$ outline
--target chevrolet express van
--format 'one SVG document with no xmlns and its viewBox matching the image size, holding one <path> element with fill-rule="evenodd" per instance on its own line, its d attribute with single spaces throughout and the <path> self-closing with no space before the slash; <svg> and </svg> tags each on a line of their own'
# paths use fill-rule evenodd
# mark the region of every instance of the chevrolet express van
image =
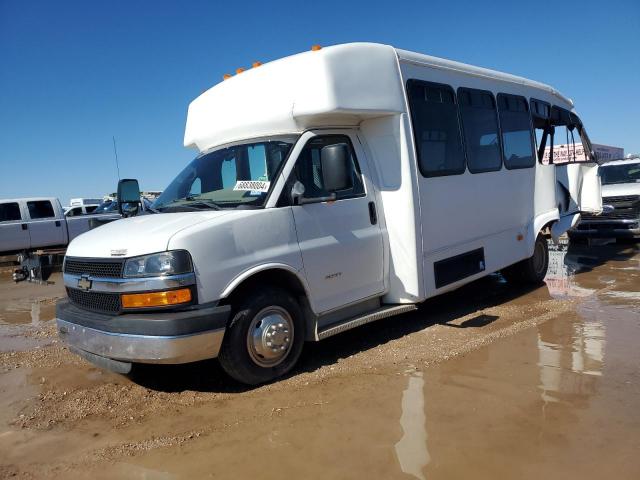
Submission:
<svg viewBox="0 0 640 480">
<path fill-rule="evenodd" d="M 571 101 L 551 87 L 524 78 L 376 44 L 354 43 L 310 51 L 261 65 L 227 79 L 200 95 L 189 106 L 184 143 L 197 151 L 196 158 L 182 169 L 153 205 L 155 213 L 133 216 L 89 232 L 70 243 L 63 270 L 68 297 L 56 305 L 59 336 L 77 353 L 95 363 L 126 374 L 134 363 L 182 363 L 217 357 L 228 375 L 247 384 L 263 384 L 291 370 L 305 345 L 376 320 L 414 310 L 420 302 L 499 270 L 512 280 L 541 282 L 548 266 L 547 236 L 558 236 L 577 222 L 581 212 L 601 212 L 600 183 L 589 140 Z M 578 136 L 589 151 L 586 162 L 557 166 L 540 163 L 546 145 L 553 146 L 555 130 L 563 128 Z M 121 181 L 119 202 L 135 202 L 140 192 L 136 181 Z"/>
</svg>

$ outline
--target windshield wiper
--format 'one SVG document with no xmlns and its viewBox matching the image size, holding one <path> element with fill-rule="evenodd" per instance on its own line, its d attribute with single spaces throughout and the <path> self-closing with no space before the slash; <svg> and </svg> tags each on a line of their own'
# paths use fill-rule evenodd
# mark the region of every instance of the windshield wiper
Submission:
<svg viewBox="0 0 640 480">
<path fill-rule="evenodd" d="M 158 206 L 158 211 L 164 212 L 170 210 L 183 210 L 200 211 L 204 209 L 202 207 L 215 210 L 219 210 L 222 208 L 215 202 L 208 199 L 198 199 L 193 196 L 184 198 L 176 199 L 164 205 Z"/>
<path fill-rule="evenodd" d="M 191 195 L 186 197 L 185 196 L 185 200 L 189 202 L 189 206 L 201 205 L 213 208 L 215 210 L 220 210 L 221 208 L 217 203 L 212 200 L 208 199 L 199 198 Z"/>
</svg>

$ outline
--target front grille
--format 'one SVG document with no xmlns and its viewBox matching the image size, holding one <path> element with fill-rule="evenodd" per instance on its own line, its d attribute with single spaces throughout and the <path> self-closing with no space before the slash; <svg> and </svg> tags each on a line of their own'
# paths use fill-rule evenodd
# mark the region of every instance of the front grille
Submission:
<svg viewBox="0 0 640 480">
<path fill-rule="evenodd" d="M 64 272 L 65 273 L 77 275 L 88 275 L 92 277 L 113 278 L 121 278 L 123 269 L 124 261 L 122 260 L 112 260 L 98 261 L 94 260 L 88 261 L 71 258 L 65 259 Z"/>
<path fill-rule="evenodd" d="M 120 295 L 115 293 L 89 292 L 77 289 L 67 288 L 67 294 L 71 302 L 83 308 L 101 312 L 118 313 L 121 309 Z"/>
<path fill-rule="evenodd" d="M 603 205 L 610 205 L 614 207 L 614 210 L 610 212 L 604 212 L 600 215 L 593 215 L 585 214 L 580 218 L 587 221 L 592 220 L 637 220 L 640 216 L 640 196 L 633 195 L 631 196 L 623 196 L 607 197 L 603 198 Z"/>
</svg>

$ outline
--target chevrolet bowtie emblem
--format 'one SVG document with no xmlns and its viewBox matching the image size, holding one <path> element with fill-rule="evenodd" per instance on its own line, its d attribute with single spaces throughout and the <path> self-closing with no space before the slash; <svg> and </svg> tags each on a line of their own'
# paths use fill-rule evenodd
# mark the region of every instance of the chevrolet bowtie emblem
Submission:
<svg viewBox="0 0 640 480">
<path fill-rule="evenodd" d="M 86 291 L 90 290 L 92 285 L 92 281 L 88 279 L 89 278 L 83 276 L 78 280 L 77 287 L 81 289 Z"/>
</svg>

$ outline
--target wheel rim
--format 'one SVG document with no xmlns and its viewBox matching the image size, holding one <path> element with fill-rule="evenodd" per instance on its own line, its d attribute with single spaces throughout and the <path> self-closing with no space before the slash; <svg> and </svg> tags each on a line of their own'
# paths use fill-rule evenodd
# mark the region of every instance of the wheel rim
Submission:
<svg viewBox="0 0 640 480">
<path fill-rule="evenodd" d="M 250 356 L 254 363 L 262 367 L 272 367 L 281 363 L 288 355 L 293 345 L 294 329 L 293 321 L 289 313 L 283 308 L 276 306 L 270 306 L 260 311 L 253 319 L 249 327 L 247 335 L 247 348 Z"/>
<path fill-rule="evenodd" d="M 537 274 L 541 274 L 545 267 L 545 250 L 543 244 L 540 242 L 536 242 L 535 247 L 533 262 L 534 269 Z"/>
</svg>

